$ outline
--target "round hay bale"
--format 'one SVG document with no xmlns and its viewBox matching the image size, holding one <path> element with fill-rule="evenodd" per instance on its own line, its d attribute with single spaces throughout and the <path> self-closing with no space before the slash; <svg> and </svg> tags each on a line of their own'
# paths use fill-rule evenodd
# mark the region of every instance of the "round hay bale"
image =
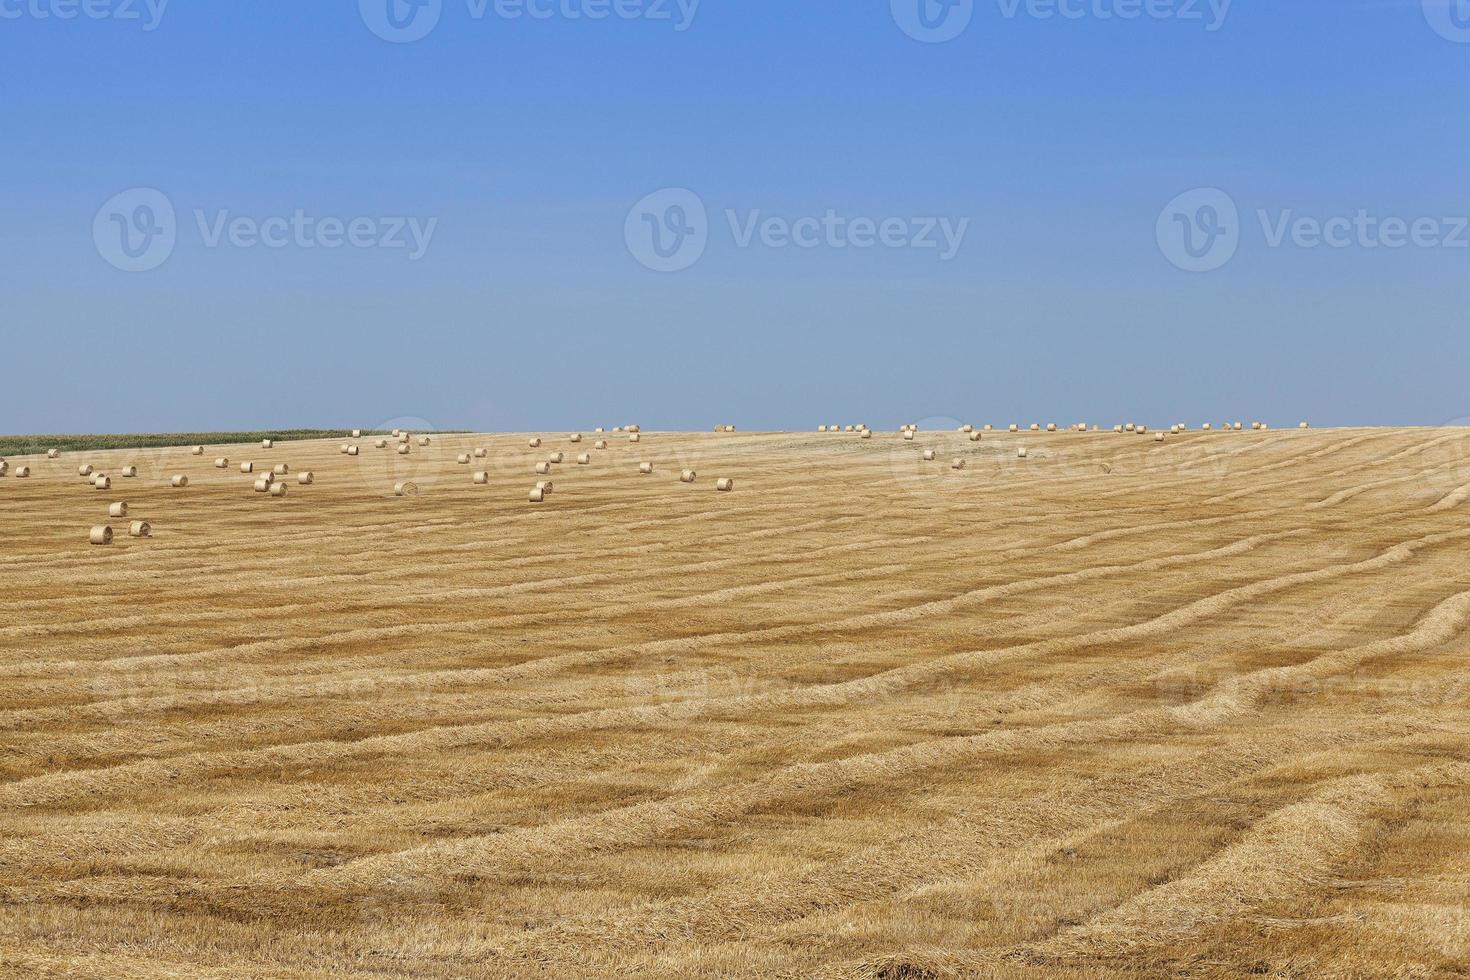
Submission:
<svg viewBox="0 0 1470 980">
<path fill-rule="evenodd" d="M 819 426 L 817 431 L 820 433 L 827 433 L 827 426 L 824 424 Z"/>
<path fill-rule="evenodd" d="M 129 526 L 129 536 L 137 538 L 147 538 L 151 537 L 151 525 L 148 521 L 132 521 Z"/>
<path fill-rule="evenodd" d="M 532 487 L 529 493 L 529 502 L 534 503 L 539 503 L 545 501 L 545 491 L 537 487 Z"/>
<path fill-rule="evenodd" d="M 536 463 L 535 472 L 543 475 L 551 473 L 551 464 L 546 461 Z"/>
<path fill-rule="evenodd" d="M 387 448 L 387 439 L 377 439 L 375 442 L 375 448 L 379 449 L 383 449 Z"/>
<path fill-rule="evenodd" d="M 536 488 L 540 490 L 545 494 L 549 494 L 554 490 L 554 485 L 552 481 L 537 481 Z"/>
<path fill-rule="evenodd" d="M 1299 428 L 1305 430 L 1310 428 L 1309 423 L 1305 421 L 1303 421 L 1299 424 Z"/>
<path fill-rule="evenodd" d="M 1027 448 L 1023 446 L 1018 448 L 1017 453 L 1017 458 L 1023 459 L 1028 457 L 1028 452 Z"/>
<path fill-rule="evenodd" d="M 47 459 L 56 459 L 60 457 L 62 451 L 53 448 L 47 451 Z"/>
<path fill-rule="evenodd" d="M 641 430 L 641 426 L 637 424 L 634 424 L 626 426 L 626 431 L 630 433 L 639 433 Z"/>
<path fill-rule="evenodd" d="M 1203 431 L 1212 431 L 1212 423 L 1205 423 L 1201 426 Z"/>
<path fill-rule="evenodd" d="M 396 451 L 398 455 L 411 455 L 411 447 L 406 443 L 404 443 L 399 445 Z"/>
<path fill-rule="evenodd" d="M 972 432 L 969 437 L 969 440 L 973 442 L 980 442 L 983 436 L 981 432 Z"/>
<path fill-rule="evenodd" d="M 476 458 L 487 458 L 487 450 L 484 448 L 476 448 L 473 452 L 473 456 Z"/>
<path fill-rule="evenodd" d="M 282 498 L 286 496 L 288 485 L 285 483 L 280 482 L 272 484 L 269 490 L 269 494 L 273 497 Z"/>
<path fill-rule="evenodd" d="M 733 479 L 729 478 L 718 478 L 715 485 L 718 492 L 729 492 L 733 491 L 734 487 Z"/>
<path fill-rule="evenodd" d="M 605 450 L 607 447 L 607 442 L 604 440 L 599 440 L 594 444 L 594 448 L 600 450 Z"/>
<path fill-rule="evenodd" d="M 639 465 L 639 473 L 645 475 L 653 474 L 654 469 L 652 462 L 641 462 Z"/>
<path fill-rule="evenodd" d="M 633 443 L 637 443 L 641 441 L 641 437 L 640 434 L 635 432 L 629 435 L 629 442 Z"/>
<path fill-rule="evenodd" d="M 951 465 L 953 470 L 963 470 L 966 465 L 966 460 L 960 457 L 956 457 L 952 459 Z"/>
<path fill-rule="evenodd" d="M 531 438 L 528 442 L 529 448 L 539 448 L 541 445 L 541 438 Z"/>
<path fill-rule="evenodd" d="M 78 475 L 84 477 L 90 477 L 93 473 L 93 467 L 88 463 L 78 467 Z"/>
<path fill-rule="evenodd" d="M 214 467 L 223 469 L 229 467 L 229 459 L 226 457 L 220 457 L 215 459 L 214 463 Z"/>
<path fill-rule="evenodd" d="M 586 465 L 590 464 L 590 454 L 582 453 L 577 456 L 576 461 L 579 465 Z"/>
<path fill-rule="evenodd" d="M 116 502 L 109 505 L 108 516 L 114 518 L 122 518 L 127 516 L 128 510 L 128 504 L 125 502 Z"/>
<path fill-rule="evenodd" d="M 696 479 L 696 471 L 692 470 L 682 470 L 680 477 L 680 482 L 688 484 L 694 483 Z"/>
<path fill-rule="evenodd" d="M 254 485 L 255 492 L 260 493 L 268 493 L 273 485 L 273 481 L 269 475 L 264 475 L 255 480 Z"/>
<path fill-rule="evenodd" d="M 860 438 L 866 440 L 872 438 L 872 434 L 871 430 L 864 429 L 861 434 Z"/>
<path fill-rule="evenodd" d="M 489 482 L 489 476 L 487 471 L 476 471 L 473 475 L 473 483 L 479 485 L 487 485 Z"/>
<path fill-rule="evenodd" d="M 572 443 L 580 443 L 582 440 L 582 435 L 579 433 L 574 433 L 569 436 L 569 441 Z"/>
<path fill-rule="evenodd" d="M 398 437 L 399 444 L 408 444 L 411 440 L 410 434 L 406 432 L 402 432 Z"/>
<path fill-rule="evenodd" d="M 594 433 L 600 434 L 605 432 L 605 428 L 603 426 L 599 426 L 594 429 Z"/>
<path fill-rule="evenodd" d="M 1114 425 L 1113 431 L 1120 434 L 1124 432 L 1124 427 L 1120 424 Z"/>
<path fill-rule="evenodd" d="M 429 446 L 431 442 L 430 437 L 426 436 L 421 436 L 418 440 L 418 445 L 421 447 L 425 447 Z"/>
<path fill-rule="evenodd" d="M 1013 423 L 1008 426 L 1008 432 L 1013 433 L 1019 432 L 1019 425 Z"/>
<path fill-rule="evenodd" d="M 94 545 L 110 545 L 113 540 L 113 529 L 109 526 L 95 526 L 90 529 L 89 538 L 90 543 Z"/>
<path fill-rule="evenodd" d="M 15 475 L 16 478 L 29 478 L 31 472 L 29 466 L 18 466 Z"/>
<path fill-rule="evenodd" d="M 186 475 L 180 474 L 178 475 L 174 475 L 171 479 L 171 486 L 175 488 L 186 488 L 189 484 L 189 479 Z"/>
<path fill-rule="evenodd" d="M 1136 424 L 1129 422 L 1124 427 L 1124 431 L 1129 433 L 1136 432 Z"/>
<path fill-rule="evenodd" d="M 914 441 L 915 435 L 913 431 L 905 430 L 902 437 L 906 441 Z"/>
<path fill-rule="evenodd" d="M 349 450 L 349 445 L 346 443 L 344 443 L 339 446 L 339 453 L 344 455 L 348 454 Z"/>
<path fill-rule="evenodd" d="M 1243 431 L 1243 423 L 1238 421 L 1234 423 L 1234 431 Z"/>
<path fill-rule="evenodd" d="M 1155 441 L 1161 443 L 1165 441 L 1165 435 L 1162 431 L 1155 434 Z"/>
<path fill-rule="evenodd" d="M 351 435 L 353 439 L 361 438 L 362 433 L 360 429 L 351 430 Z"/>
<path fill-rule="evenodd" d="M 314 481 L 314 474 L 310 471 L 304 471 L 297 474 L 297 481 L 299 485 L 312 485 Z"/>
<path fill-rule="evenodd" d="M 993 424 L 985 424 L 983 427 L 983 431 L 990 432 L 988 431 L 993 431 Z"/>
<path fill-rule="evenodd" d="M 457 463 L 463 465 L 469 464 L 471 460 L 471 456 L 466 453 L 461 453 L 456 458 Z"/>
<path fill-rule="evenodd" d="M 136 478 L 137 474 L 137 467 L 133 465 L 127 465 L 122 468 L 121 472 L 121 476 L 127 478 Z"/>
<path fill-rule="evenodd" d="M 561 464 L 564 460 L 564 454 L 559 451 L 552 454 L 548 457 L 549 461 L 554 464 Z"/>
<path fill-rule="evenodd" d="M 100 473 L 93 479 L 93 485 L 96 490 L 110 490 L 112 485 L 109 477 Z"/>
<path fill-rule="evenodd" d="M 272 474 L 276 476 L 283 476 L 289 474 L 289 465 L 285 463 L 278 463 L 272 469 Z"/>
<path fill-rule="evenodd" d="M 253 462 L 248 461 L 240 463 L 239 468 L 240 472 L 245 473 L 252 473 L 254 468 L 253 466 Z"/>
<path fill-rule="evenodd" d="M 923 451 L 922 458 L 926 461 L 934 461 L 936 458 L 936 451 L 932 449 L 926 449 Z"/>
<path fill-rule="evenodd" d="M 394 491 L 395 495 L 400 496 L 408 496 L 417 494 L 418 490 L 418 486 L 410 481 L 401 481 L 395 484 Z"/>
<path fill-rule="evenodd" d="M 263 439 L 261 445 L 261 449 L 273 449 L 273 440 L 269 439 Z"/>
<path fill-rule="evenodd" d="M 961 426 L 960 431 L 964 433 L 970 433 L 974 431 L 974 426 L 971 424 L 966 424 Z"/>
<path fill-rule="evenodd" d="M 200 456 L 204 455 L 204 447 L 201 445 L 195 445 L 191 450 L 191 455 Z"/>
<path fill-rule="evenodd" d="M 1048 423 L 1046 427 L 1046 431 L 1053 433 L 1057 432 L 1058 428 L 1056 423 Z"/>
<path fill-rule="evenodd" d="M 1029 427 L 1029 431 L 1035 432 L 1040 431 L 1040 425 L 1037 423 L 1032 423 Z"/>
</svg>

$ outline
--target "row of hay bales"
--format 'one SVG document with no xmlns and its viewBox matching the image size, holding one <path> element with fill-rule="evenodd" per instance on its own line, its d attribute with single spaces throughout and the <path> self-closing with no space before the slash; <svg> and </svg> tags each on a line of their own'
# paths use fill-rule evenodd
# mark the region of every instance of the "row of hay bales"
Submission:
<svg viewBox="0 0 1470 980">
<path fill-rule="evenodd" d="M 539 476 L 551 476 L 554 467 L 565 463 L 565 453 L 556 450 L 534 465 L 535 473 Z M 527 500 L 531 503 L 544 503 L 555 487 L 552 480 L 540 480 L 530 489 Z M 720 492 L 731 492 L 734 488 L 734 478 L 720 478 L 715 481 L 715 489 Z M 650 461 L 640 461 L 637 472 L 641 475 L 654 475 L 656 466 Z M 680 472 L 680 482 L 690 484 L 697 481 L 697 473 L 690 468 Z M 637 425 L 626 426 L 630 442 L 638 443 L 642 437 Z M 585 452 L 577 455 L 575 461 L 577 465 L 591 465 L 592 456 Z M 540 436 L 529 439 L 530 448 L 540 448 L 544 442 Z M 567 438 L 570 443 L 576 444 L 582 441 L 582 433 L 571 433 Z M 474 477 L 476 483 L 488 483 L 488 474 L 477 472 Z M 607 450 L 607 440 L 598 439 L 593 446 L 598 450 Z M 736 432 L 734 426 L 720 426 L 715 431 Z M 598 428 L 596 433 L 602 433 L 604 429 Z M 460 462 L 467 462 L 461 455 Z M 621 427 L 613 431 L 621 431 Z"/>
<path fill-rule="evenodd" d="M 817 427 L 817 432 L 825 434 L 852 433 L 864 438 L 871 438 L 872 430 L 863 424 L 841 426 L 824 424 Z M 959 432 L 972 436 L 973 441 L 979 441 L 979 433 L 995 431 L 994 426 L 989 423 L 979 427 L 972 424 L 965 424 L 958 428 Z M 1115 433 L 1136 433 L 1145 434 L 1151 430 L 1145 425 L 1129 422 L 1112 426 Z M 1034 433 L 1044 432 L 1055 433 L 1062 431 L 1056 423 L 1031 423 L 1027 431 Z M 920 428 L 915 424 L 903 424 L 899 430 L 899 434 L 905 441 L 913 441 Z M 1102 430 L 1095 424 L 1089 427 L 1087 423 L 1077 423 L 1067 427 L 1066 432 L 1097 433 Z M 1239 421 L 1232 423 L 1225 423 L 1220 426 L 1220 431 L 1242 431 L 1245 423 Z M 1268 423 L 1258 421 L 1251 424 L 1251 430 L 1262 431 L 1269 429 Z M 1182 422 L 1170 427 L 1170 432 L 1181 433 L 1189 430 Z M 1018 423 L 1010 423 L 1005 430 L 1013 434 L 1023 431 Z M 1200 431 L 1212 431 L 1214 427 L 1212 423 L 1203 423 Z M 1299 424 L 1300 429 L 1305 430 L 1310 428 L 1309 422 L 1304 421 Z"/>
</svg>

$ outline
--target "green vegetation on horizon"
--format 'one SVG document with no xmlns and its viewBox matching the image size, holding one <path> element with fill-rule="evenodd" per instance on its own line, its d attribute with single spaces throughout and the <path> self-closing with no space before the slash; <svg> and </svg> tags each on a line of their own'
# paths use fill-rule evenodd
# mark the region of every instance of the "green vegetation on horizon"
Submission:
<svg viewBox="0 0 1470 980">
<path fill-rule="evenodd" d="M 352 429 L 289 429 L 248 432 L 201 432 L 187 433 L 0 436 L 0 457 L 20 455 L 44 454 L 50 448 L 64 451 L 152 448 L 197 445 L 246 444 L 268 438 L 281 441 L 350 438 Z M 389 435 L 386 431 L 362 430 L 363 437 Z"/>
</svg>

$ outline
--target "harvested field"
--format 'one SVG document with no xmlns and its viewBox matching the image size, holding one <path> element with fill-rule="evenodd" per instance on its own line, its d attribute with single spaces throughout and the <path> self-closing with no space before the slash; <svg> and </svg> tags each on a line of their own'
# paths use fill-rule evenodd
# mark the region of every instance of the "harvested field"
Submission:
<svg viewBox="0 0 1470 980">
<path fill-rule="evenodd" d="M 944 432 L 641 434 L 555 468 L 544 503 L 527 503 L 535 468 L 567 435 L 438 435 L 406 456 L 363 439 L 360 457 L 341 455 L 339 438 L 258 445 L 10 456 L 31 478 L 0 477 L 0 972 L 25 977 L 836 977 L 1463 976 L 1470 935 L 1470 429 L 1197 430 L 1161 442 L 1112 432 Z M 315 475 L 281 499 L 255 493 L 241 461 Z M 87 543 L 115 497 L 153 536 Z M 105 496 L 76 474 L 86 462 L 105 474 L 140 467 Z M 455 459 L 485 446 L 483 485 Z"/>
</svg>

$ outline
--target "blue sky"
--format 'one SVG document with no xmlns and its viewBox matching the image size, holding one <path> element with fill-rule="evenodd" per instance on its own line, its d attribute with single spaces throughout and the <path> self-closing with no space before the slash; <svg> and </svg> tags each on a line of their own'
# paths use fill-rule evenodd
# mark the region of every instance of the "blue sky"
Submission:
<svg viewBox="0 0 1470 980">
<path fill-rule="evenodd" d="M 397 0 L 396 22 L 431 31 L 411 42 L 387 28 L 387 0 L 235 3 L 144 0 L 0 0 L 0 174 L 5 192 L 0 321 L 9 355 L 0 386 L 0 432 L 372 425 L 411 416 L 441 427 L 554 430 L 633 421 L 656 427 L 803 428 L 830 421 L 1176 421 L 1264 418 L 1277 424 L 1436 424 L 1469 416 L 1470 198 L 1465 181 L 1470 2 L 1302 0 L 981 0 L 927 18 L 952 40 L 925 39 L 915 0 L 600 0 L 558 0 L 445 0 L 417 12 Z M 664 247 L 686 242 L 664 272 L 650 246 L 656 228 Z M 123 231 L 148 270 L 127 272 Z"/>
</svg>

